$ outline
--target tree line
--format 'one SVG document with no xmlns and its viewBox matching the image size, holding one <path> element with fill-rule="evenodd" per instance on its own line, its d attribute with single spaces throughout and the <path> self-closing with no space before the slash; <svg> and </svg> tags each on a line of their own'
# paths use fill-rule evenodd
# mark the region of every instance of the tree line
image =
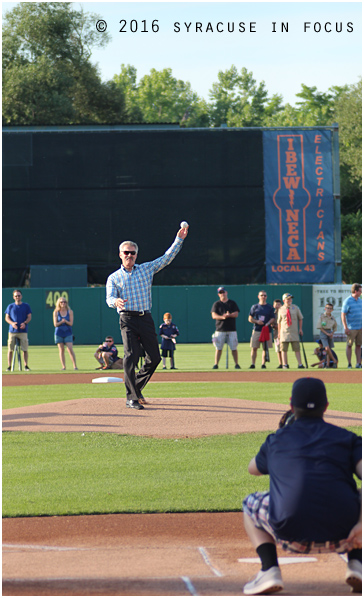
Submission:
<svg viewBox="0 0 364 598">
<path fill-rule="evenodd" d="M 212 83 L 208 101 L 193 91 L 189 82 L 176 79 L 170 68 L 159 70 L 153 69 L 138 81 L 135 66 L 122 64 L 119 72 L 111 80 L 103 82 L 98 68 L 91 60 L 93 48 L 106 46 L 111 39 L 108 33 L 99 34 L 94 27 L 99 15 L 84 12 L 82 6 L 76 10 L 74 3 L 20 3 L 5 15 L 2 35 L 3 125 L 129 124 L 136 123 L 179 123 L 181 127 L 220 127 L 223 123 L 230 127 L 260 127 L 323 126 L 339 123 L 342 224 L 342 243 L 343 277 L 346 282 L 361 281 L 361 196 L 362 82 L 359 78 L 357 83 L 331 87 L 325 93 L 302 83 L 295 105 L 285 104 L 280 94 L 270 95 L 263 81 L 258 83 L 246 67 L 239 69 L 235 66 L 217 73 L 217 81 Z"/>
</svg>

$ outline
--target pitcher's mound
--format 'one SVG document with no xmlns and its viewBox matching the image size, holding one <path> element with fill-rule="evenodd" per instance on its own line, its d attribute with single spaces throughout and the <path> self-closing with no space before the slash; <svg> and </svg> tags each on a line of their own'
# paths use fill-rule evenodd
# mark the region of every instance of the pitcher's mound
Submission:
<svg viewBox="0 0 364 598">
<path fill-rule="evenodd" d="M 6 410 L 3 411 L 3 431 L 62 432 L 104 432 L 164 438 L 181 438 L 263 431 L 275 431 L 278 427 L 279 419 L 288 408 L 288 404 L 277 404 L 237 399 L 225 399 L 213 398 L 191 398 L 149 399 L 145 409 L 139 411 L 126 407 L 126 399 L 114 398 L 89 398 L 58 402 Z M 335 425 L 344 426 L 361 425 L 361 415 L 328 410 L 325 415 L 325 420 Z"/>
</svg>

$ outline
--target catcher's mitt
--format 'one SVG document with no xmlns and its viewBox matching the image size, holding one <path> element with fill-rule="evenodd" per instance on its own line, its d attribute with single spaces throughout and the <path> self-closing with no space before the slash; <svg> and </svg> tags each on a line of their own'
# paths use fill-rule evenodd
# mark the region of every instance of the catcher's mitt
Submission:
<svg viewBox="0 0 364 598">
<path fill-rule="evenodd" d="M 291 425 L 294 421 L 295 418 L 293 412 L 290 410 L 287 411 L 287 412 L 283 414 L 279 421 L 279 429 L 285 427 L 283 426 Z"/>
</svg>

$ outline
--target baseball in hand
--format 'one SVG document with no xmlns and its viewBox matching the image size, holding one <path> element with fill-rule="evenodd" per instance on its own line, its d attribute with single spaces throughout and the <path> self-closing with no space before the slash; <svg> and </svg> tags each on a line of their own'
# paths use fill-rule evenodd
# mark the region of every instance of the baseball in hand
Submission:
<svg viewBox="0 0 364 598">
<path fill-rule="evenodd" d="M 180 227 L 183 228 L 187 228 L 189 226 L 187 222 L 186 221 L 182 221 L 180 224 Z"/>
</svg>

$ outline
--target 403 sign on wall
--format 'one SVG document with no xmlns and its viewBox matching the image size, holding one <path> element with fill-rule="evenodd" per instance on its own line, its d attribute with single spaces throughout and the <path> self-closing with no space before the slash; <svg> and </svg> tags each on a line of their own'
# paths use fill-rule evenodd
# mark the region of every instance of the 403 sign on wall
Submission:
<svg viewBox="0 0 364 598">
<path fill-rule="evenodd" d="M 334 211 L 332 149 L 332 130 L 284 130 L 263 131 L 265 213 L 266 221 L 266 279 L 268 283 L 329 283 L 334 281 L 335 269 L 334 240 Z"/>
</svg>

